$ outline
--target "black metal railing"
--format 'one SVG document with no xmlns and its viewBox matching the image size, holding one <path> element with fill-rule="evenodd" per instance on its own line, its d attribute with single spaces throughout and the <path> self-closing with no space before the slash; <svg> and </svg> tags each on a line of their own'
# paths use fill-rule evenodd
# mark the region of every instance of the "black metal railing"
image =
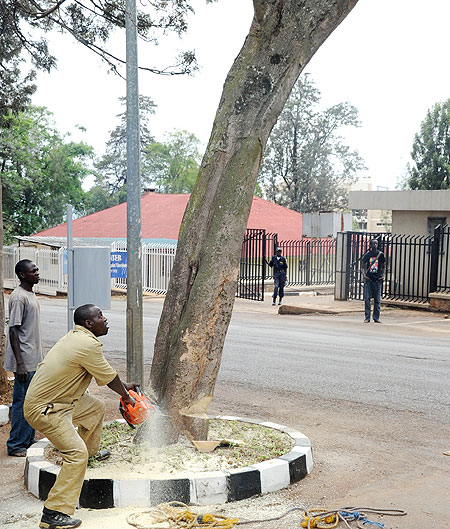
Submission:
<svg viewBox="0 0 450 529">
<path fill-rule="evenodd" d="M 450 225 L 445 225 L 443 226 L 437 226 L 434 231 L 431 253 L 431 271 L 430 286 L 431 292 L 439 292 L 450 293 Z"/>
<path fill-rule="evenodd" d="M 308 238 L 304 238 L 300 240 L 277 241 L 277 245 L 282 248 L 282 254 L 286 258 L 288 265 L 288 285 L 293 286 L 325 285 L 334 283 L 335 275 L 336 240 L 331 238 L 316 239 Z M 273 279 L 273 273 L 272 268 L 266 267 L 266 279 Z"/>
<path fill-rule="evenodd" d="M 240 267 L 237 285 L 237 297 L 259 301 L 264 300 L 264 283 L 266 272 L 266 234 L 264 229 L 247 229 L 242 246 L 241 254 Z"/>
<path fill-rule="evenodd" d="M 382 299 L 410 301 L 422 303 L 428 301 L 431 284 L 432 244 L 433 238 L 428 236 L 400 235 L 371 233 L 347 232 L 347 256 L 348 264 L 347 283 L 348 299 L 363 299 L 364 281 L 362 258 L 368 249 L 370 240 L 375 238 L 379 242 L 378 249 L 384 253 L 386 261 L 385 280 L 383 284 Z"/>
</svg>

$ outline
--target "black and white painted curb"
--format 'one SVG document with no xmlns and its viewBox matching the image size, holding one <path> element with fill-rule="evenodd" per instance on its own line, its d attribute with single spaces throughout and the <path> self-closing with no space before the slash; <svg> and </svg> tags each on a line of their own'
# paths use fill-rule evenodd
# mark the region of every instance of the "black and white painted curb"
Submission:
<svg viewBox="0 0 450 529">
<path fill-rule="evenodd" d="M 7 424 L 9 421 L 9 417 L 10 407 L 6 405 L 0 405 L 0 426 L 3 425 Z"/>
<path fill-rule="evenodd" d="M 85 479 L 79 501 L 79 507 L 97 509 L 132 506 L 141 507 L 150 507 L 166 501 L 178 501 L 188 504 L 217 504 L 241 500 L 258 494 L 276 491 L 300 480 L 310 473 L 313 467 L 313 460 L 310 440 L 303 434 L 291 428 L 268 422 L 260 422 L 252 419 L 229 416 L 219 416 L 211 418 L 243 421 L 275 429 L 287 434 L 294 440 L 294 446 L 288 454 L 246 467 L 222 471 L 187 473 L 182 478 L 164 479 Z M 28 449 L 24 476 L 26 489 L 36 497 L 45 500 L 50 489 L 53 485 L 60 468 L 47 460 L 44 456 L 44 449 L 50 441 L 43 439 Z"/>
</svg>

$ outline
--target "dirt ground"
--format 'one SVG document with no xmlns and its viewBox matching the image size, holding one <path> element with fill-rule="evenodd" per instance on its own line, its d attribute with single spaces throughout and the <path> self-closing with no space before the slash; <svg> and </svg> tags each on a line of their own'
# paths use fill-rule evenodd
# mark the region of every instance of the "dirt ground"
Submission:
<svg viewBox="0 0 450 529">
<path fill-rule="evenodd" d="M 310 476 L 284 490 L 235 503 L 199 509 L 203 512 L 214 512 L 249 520 L 278 516 L 293 506 L 324 507 L 328 508 L 349 506 L 405 509 L 408 514 L 403 517 L 385 517 L 383 521 L 394 529 L 433 527 L 450 529 L 450 457 L 443 456 L 443 451 L 450 449 L 450 426 L 433 422 L 420 414 L 351 403 L 306 399 L 300 394 L 273 392 L 268 396 L 254 387 L 227 386 L 219 384 L 209 412 L 252 417 L 284 424 L 300 430 L 313 441 L 314 468 Z M 0 462 L 3 470 L 0 474 L 2 497 L 0 501 L 0 525 L 13 529 L 25 529 L 37 527 L 42 503 L 23 490 L 23 460 L 6 456 L 5 442 L 9 431 L 9 424 L 0 428 Z M 90 511 L 83 509 L 76 513 L 83 521 L 83 527 L 94 529 L 109 528 L 120 529 L 130 528 L 125 516 L 137 509 L 116 509 L 105 511 Z M 300 526 L 299 513 L 293 512 L 279 521 L 247 525 L 251 528 L 269 528 L 296 529 Z M 118 398 L 106 388 L 98 388 L 93 384 L 91 390 L 107 401 L 107 419 L 118 418 Z"/>
</svg>

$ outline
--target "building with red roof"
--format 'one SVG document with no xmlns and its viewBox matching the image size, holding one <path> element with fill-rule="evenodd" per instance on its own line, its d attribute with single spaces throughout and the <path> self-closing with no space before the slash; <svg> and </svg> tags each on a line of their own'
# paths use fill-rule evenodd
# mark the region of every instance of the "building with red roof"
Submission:
<svg viewBox="0 0 450 529">
<path fill-rule="evenodd" d="M 189 197 L 189 194 L 162 194 L 150 192 L 142 196 L 141 202 L 142 234 L 142 241 L 160 239 L 177 241 L 180 226 Z M 255 196 L 252 205 L 248 221 L 247 228 L 265 229 L 267 233 L 277 233 L 280 241 L 301 239 L 302 235 L 302 215 L 297 212 Z M 127 235 L 126 202 L 86 216 L 73 221 L 73 237 L 88 239 L 126 239 Z M 40 237 L 65 237 L 67 233 L 67 225 L 64 223 L 35 234 Z"/>
</svg>

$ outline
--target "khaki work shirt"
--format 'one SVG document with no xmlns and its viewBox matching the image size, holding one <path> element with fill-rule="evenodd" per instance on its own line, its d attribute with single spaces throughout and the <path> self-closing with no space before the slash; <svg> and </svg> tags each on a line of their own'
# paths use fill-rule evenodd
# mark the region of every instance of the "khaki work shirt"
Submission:
<svg viewBox="0 0 450 529">
<path fill-rule="evenodd" d="M 96 379 L 97 384 L 101 386 L 110 383 L 117 374 L 104 357 L 102 351 L 102 344 L 92 332 L 82 326 L 75 325 L 74 329 L 61 338 L 47 354 L 44 359 L 39 365 L 27 391 L 25 403 L 28 409 L 44 405 L 59 403 L 66 404 L 73 404 L 81 397 L 88 387 L 92 378 Z"/>
</svg>

